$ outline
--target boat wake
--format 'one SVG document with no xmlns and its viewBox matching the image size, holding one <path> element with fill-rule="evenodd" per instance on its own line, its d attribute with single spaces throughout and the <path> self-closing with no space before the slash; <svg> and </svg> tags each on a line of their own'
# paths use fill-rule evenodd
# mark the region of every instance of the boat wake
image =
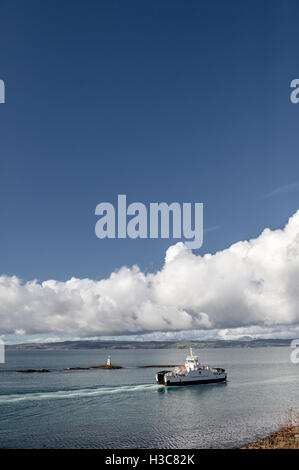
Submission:
<svg viewBox="0 0 299 470">
<path fill-rule="evenodd" d="M 84 397 L 94 397 L 104 395 L 139 392 L 156 391 L 164 387 L 163 386 L 154 384 L 140 384 L 138 385 L 132 385 L 113 387 L 107 387 L 103 386 L 95 388 L 76 389 L 60 391 L 38 392 L 22 394 L 0 395 L 0 405 L 3 404 L 24 401 L 29 401 L 59 399 L 74 399 Z"/>
</svg>

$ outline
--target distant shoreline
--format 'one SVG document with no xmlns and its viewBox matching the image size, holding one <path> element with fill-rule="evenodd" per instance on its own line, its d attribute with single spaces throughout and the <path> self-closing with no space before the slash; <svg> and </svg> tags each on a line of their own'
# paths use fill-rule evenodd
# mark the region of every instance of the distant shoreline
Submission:
<svg viewBox="0 0 299 470">
<path fill-rule="evenodd" d="M 209 349 L 224 348 L 247 348 L 270 347 L 289 347 L 292 339 L 241 339 L 239 340 L 225 340 L 203 341 L 123 341 L 91 340 L 65 341 L 61 342 L 39 343 L 25 343 L 6 345 L 7 350 L 76 350 L 111 349 L 121 350 L 152 349 L 186 349 L 190 347 L 198 349 L 209 348 Z"/>
<path fill-rule="evenodd" d="M 77 371 L 82 371 L 99 369 L 104 370 L 114 370 L 125 369 L 128 367 L 117 365 L 110 365 L 110 366 L 103 364 L 104 365 L 99 365 L 84 367 L 81 366 L 65 367 L 61 369 L 44 369 L 46 368 L 38 369 L 31 369 L 33 368 L 25 369 L 14 369 L 4 370 L 5 373 L 9 372 L 22 373 L 48 373 L 52 372 Z M 164 365 L 166 364 L 159 365 L 155 364 L 153 365 L 143 365 L 134 367 L 137 369 L 152 368 L 173 368 L 177 365 Z"/>
</svg>

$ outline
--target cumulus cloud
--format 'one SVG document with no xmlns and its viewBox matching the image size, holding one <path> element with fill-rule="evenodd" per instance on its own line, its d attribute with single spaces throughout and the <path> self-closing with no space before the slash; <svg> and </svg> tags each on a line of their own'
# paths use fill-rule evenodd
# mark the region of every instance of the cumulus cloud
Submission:
<svg viewBox="0 0 299 470">
<path fill-rule="evenodd" d="M 208 338 L 212 335 L 227 338 L 252 332 L 255 337 L 262 331 L 264 336 L 272 333 L 279 337 L 281 332 L 298 331 L 299 319 L 299 211 L 290 218 L 284 229 L 275 230 L 265 229 L 257 238 L 236 243 L 224 250 L 213 254 L 195 255 L 180 242 L 167 250 L 163 267 L 156 273 L 143 273 L 137 266 L 123 267 L 106 279 L 97 280 L 72 278 L 64 283 L 56 280 L 23 282 L 17 276 L 0 276 L 0 334 L 25 334 L 35 335 L 46 334 L 79 336 L 138 335 L 150 334 L 155 337 L 175 338 L 181 336 Z"/>
</svg>

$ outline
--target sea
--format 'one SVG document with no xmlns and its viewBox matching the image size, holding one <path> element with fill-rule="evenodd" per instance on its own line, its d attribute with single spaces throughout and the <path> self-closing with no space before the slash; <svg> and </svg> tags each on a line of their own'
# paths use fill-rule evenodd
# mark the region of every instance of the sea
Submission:
<svg viewBox="0 0 299 470">
<path fill-rule="evenodd" d="M 132 350 L 7 350 L 5 364 L 0 364 L 0 448 L 55 448 L 91 448 L 100 449 L 139 448 L 172 449 L 213 448 L 239 448 L 250 442 L 269 434 L 285 422 L 286 414 L 291 407 L 298 410 L 299 386 L 299 364 L 293 364 L 290 359 L 291 348 L 285 347 L 267 347 L 263 348 L 223 348 L 194 350 L 202 363 L 225 368 L 228 374 L 227 383 L 173 387 L 164 387 L 155 383 L 155 374 L 162 367 L 142 368 L 147 365 L 183 364 L 187 353 L 186 349 Z M 113 365 L 123 365 L 123 369 L 109 370 L 94 369 L 86 370 L 67 370 L 72 367 L 88 367 L 106 363 L 109 354 Z M 49 368 L 50 373 L 20 373 L 16 370 Z"/>
</svg>

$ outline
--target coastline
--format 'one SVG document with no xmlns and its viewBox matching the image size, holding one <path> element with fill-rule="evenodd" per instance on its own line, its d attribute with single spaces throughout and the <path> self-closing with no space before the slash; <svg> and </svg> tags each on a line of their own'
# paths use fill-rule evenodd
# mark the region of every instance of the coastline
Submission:
<svg viewBox="0 0 299 470">
<path fill-rule="evenodd" d="M 272 432 L 271 434 L 264 438 L 259 439 L 256 441 L 247 444 L 241 449 L 299 449 L 299 412 L 295 412 L 292 408 L 287 414 L 287 418 L 285 423 L 276 431 Z"/>
</svg>

